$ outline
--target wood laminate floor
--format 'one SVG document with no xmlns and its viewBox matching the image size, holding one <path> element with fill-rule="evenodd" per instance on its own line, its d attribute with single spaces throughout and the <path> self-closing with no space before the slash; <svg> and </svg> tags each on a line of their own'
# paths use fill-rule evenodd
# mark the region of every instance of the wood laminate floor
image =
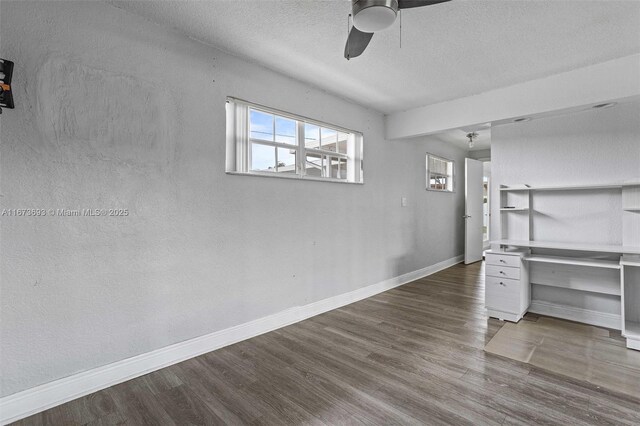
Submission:
<svg viewBox="0 0 640 426">
<path fill-rule="evenodd" d="M 506 323 L 494 336 L 484 349 L 488 352 L 531 364 L 538 367 L 592 383 L 599 386 L 640 398 L 640 351 L 626 349 L 626 341 L 620 338 L 619 333 L 608 329 L 554 318 L 533 316 L 517 323 Z"/>
<path fill-rule="evenodd" d="M 484 347 L 504 323 L 486 317 L 482 263 L 467 266 L 459 265 L 370 298 L 103 390 L 20 421 L 20 425 L 126 424 L 134 425 L 243 424 L 253 425 L 308 424 L 330 425 L 397 424 L 563 424 L 640 424 L 640 400 L 527 364 L 485 352 Z"/>
</svg>

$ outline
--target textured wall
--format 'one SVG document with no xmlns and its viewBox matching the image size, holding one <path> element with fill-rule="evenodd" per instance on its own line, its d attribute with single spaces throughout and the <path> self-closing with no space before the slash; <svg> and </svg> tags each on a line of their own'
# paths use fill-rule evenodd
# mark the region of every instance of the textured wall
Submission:
<svg viewBox="0 0 640 426">
<path fill-rule="evenodd" d="M 0 258 L 0 396 L 261 317 L 359 288 L 454 257 L 463 252 L 463 182 L 459 178 L 456 194 L 437 194 L 424 190 L 424 153 L 428 151 L 457 160 L 458 171 L 463 170 L 463 151 L 429 139 L 395 142 L 383 140 L 383 116 L 181 36 L 106 4 L 95 2 L 0 2 L 2 55 L 17 62 L 14 79 L 16 109 L 2 114 L 0 180 L 0 208 L 127 208 L 128 217 L 1 217 Z M 364 132 L 365 185 L 351 185 L 225 175 L 225 96 L 235 96 Z M 401 208 L 400 197 L 408 197 L 408 207 Z"/>
<path fill-rule="evenodd" d="M 612 183 L 640 178 L 640 102 L 636 101 L 601 110 L 592 110 L 551 118 L 538 119 L 527 122 L 493 127 L 491 155 L 492 173 L 492 200 L 499 200 L 499 185 L 521 183 L 540 186 Z M 622 244 L 622 209 L 619 190 L 577 192 L 565 191 L 536 193 L 533 206 L 535 210 L 533 238 L 537 240 L 611 244 Z M 614 313 L 620 309 L 608 297 L 594 294 L 580 294 L 552 288 L 534 288 L 534 298 L 562 303 L 584 308 Z M 492 239 L 499 238 L 499 202 L 493 202 L 492 207 Z"/>
</svg>

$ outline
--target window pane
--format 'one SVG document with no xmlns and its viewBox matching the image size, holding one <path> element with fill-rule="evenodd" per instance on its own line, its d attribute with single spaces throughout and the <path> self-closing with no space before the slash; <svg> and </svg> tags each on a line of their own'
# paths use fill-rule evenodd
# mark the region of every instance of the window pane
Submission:
<svg viewBox="0 0 640 426">
<path fill-rule="evenodd" d="M 334 178 L 338 178 L 339 174 L 339 161 L 337 158 L 331 157 L 327 157 L 327 161 L 328 161 L 330 177 Z"/>
<path fill-rule="evenodd" d="M 250 138 L 254 139 L 272 141 L 274 140 L 273 130 L 274 120 L 274 116 L 271 114 L 265 113 L 251 109 L 250 112 Z"/>
<path fill-rule="evenodd" d="M 317 126 L 311 124 L 305 123 L 305 147 L 313 149 L 314 148 L 318 148 L 320 145 L 320 128 Z"/>
<path fill-rule="evenodd" d="M 252 149 L 251 154 L 251 171 L 275 171 L 276 162 L 275 149 L 274 147 L 255 143 L 252 143 L 251 146 Z"/>
<path fill-rule="evenodd" d="M 282 173 L 296 173 L 296 149 L 277 148 L 277 172 Z"/>
<path fill-rule="evenodd" d="M 275 128 L 276 132 L 275 139 L 276 142 L 285 143 L 295 145 L 297 145 L 296 134 L 296 121 L 282 117 L 276 116 L 275 119 Z"/>
<path fill-rule="evenodd" d="M 338 132 L 338 147 L 337 152 L 345 154 L 347 154 L 347 146 L 349 134 L 347 133 Z"/>
<path fill-rule="evenodd" d="M 322 159 L 322 155 L 307 154 L 305 164 L 305 169 L 306 175 L 310 176 L 321 177 L 323 176 L 323 172 L 322 165 L 323 167 Z"/>
<path fill-rule="evenodd" d="M 449 181 L 447 177 L 439 175 L 432 175 L 430 179 L 430 185 L 432 189 L 443 190 L 448 190 L 448 181 Z"/>
<path fill-rule="evenodd" d="M 329 163 L 330 161 L 329 173 L 330 171 L 330 177 L 340 179 L 347 179 L 347 159 L 340 159 L 333 157 L 326 157 L 326 161 Z"/>
<path fill-rule="evenodd" d="M 339 162 L 339 171 L 338 178 L 343 179 L 347 179 L 347 160 L 345 159 L 341 159 Z"/>
<path fill-rule="evenodd" d="M 332 151 L 337 151 L 337 132 L 331 129 L 321 128 L 321 141 L 322 149 Z"/>
<path fill-rule="evenodd" d="M 427 155 L 427 165 L 428 179 L 427 188 L 430 189 L 453 192 L 453 184 L 454 166 L 453 161 L 437 157 L 431 155 Z"/>
</svg>

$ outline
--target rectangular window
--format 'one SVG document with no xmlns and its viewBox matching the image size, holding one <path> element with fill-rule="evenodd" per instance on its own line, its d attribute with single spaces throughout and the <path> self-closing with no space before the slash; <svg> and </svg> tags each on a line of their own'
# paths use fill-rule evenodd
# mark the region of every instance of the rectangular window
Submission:
<svg viewBox="0 0 640 426">
<path fill-rule="evenodd" d="M 233 98 L 227 98 L 227 148 L 226 169 L 228 173 L 235 173 L 354 183 L 363 183 L 362 162 L 362 134 L 332 125 Z"/>
<path fill-rule="evenodd" d="M 430 190 L 448 192 L 454 192 L 454 162 L 446 159 L 429 154 L 426 154 L 426 188 Z"/>
</svg>

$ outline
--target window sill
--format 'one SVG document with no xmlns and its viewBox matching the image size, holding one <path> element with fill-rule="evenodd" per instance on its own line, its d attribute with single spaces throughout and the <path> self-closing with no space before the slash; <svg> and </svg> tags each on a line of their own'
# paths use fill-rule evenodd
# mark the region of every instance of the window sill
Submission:
<svg viewBox="0 0 640 426">
<path fill-rule="evenodd" d="M 447 193 L 452 194 L 456 192 L 455 190 L 442 190 L 436 189 L 426 188 L 426 191 L 440 193 Z"/>
<path fill-rule="evenodd" d="M 301 181 L 309 181 L 331 183 L 343 184 L 356 185 L 363 185 L 365 182 L 349 182 L 349 181 L 331 178 L 321 178 L 309 176 L 302 176 L 290 174 L 291 175 L 271 173 L 241 172 L 231 171 L 227 171 L 224 173 L 231 175 L 261 177 L 281 179 L 287 179 Z"/>
</svg>

